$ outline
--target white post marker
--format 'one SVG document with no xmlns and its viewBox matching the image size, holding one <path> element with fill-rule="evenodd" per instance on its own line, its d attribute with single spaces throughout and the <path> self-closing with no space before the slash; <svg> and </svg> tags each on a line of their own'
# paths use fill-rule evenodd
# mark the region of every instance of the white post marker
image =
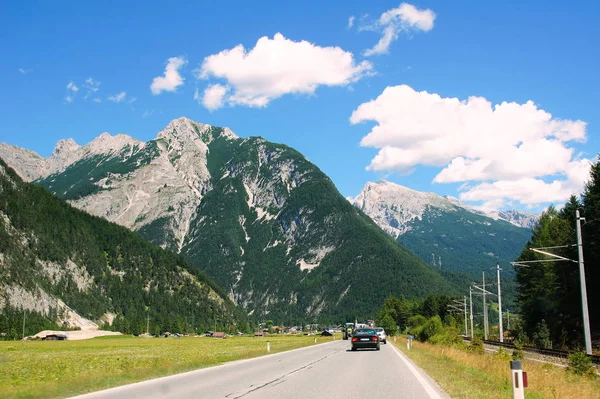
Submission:
<svg viewBox="0 0 600 399">
<path fill-rule="evenodd" d="M 315 336 L 314 338 L 314 342 L 316 345 L 317 340 Z"/>
<path fill-rule="evenodd" d="M 267 352 L 270 352 L 270 341 L 267 341 Z"/>
<path fill-rule="evenodd" d="M 512 380 L 513 394 L 513 399 L 524 399 L 524 388 L 527 387 L 527 373 L 522 371 L 522 364 L 520 360 L 514 360 L 510 362 Z"/>
</svg>

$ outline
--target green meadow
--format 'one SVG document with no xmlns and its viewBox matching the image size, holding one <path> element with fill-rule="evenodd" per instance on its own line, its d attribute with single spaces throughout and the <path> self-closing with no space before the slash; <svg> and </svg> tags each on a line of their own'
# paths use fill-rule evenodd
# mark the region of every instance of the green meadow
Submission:
<svg viewBox="0 0 600 399">
<path fill-rule="evenodd" d="M 104 337 L 78 341 L 0 341 L 0 398 L 61 398 L 183 372 L 236 360 L 266 355 L 267 341 L 270 341 L 271 353 L 281 352 L 314 344 L 314 336 L 292 335 L 272 335 L 261 338 L 247 337 L 230 337 L 223 339 L 204 337 L 158 338 L 142 338 L 129 336 L 117 337 Z M 332 341 L 331 337 L 317 337 L 317 343 Z"/>
</svg>

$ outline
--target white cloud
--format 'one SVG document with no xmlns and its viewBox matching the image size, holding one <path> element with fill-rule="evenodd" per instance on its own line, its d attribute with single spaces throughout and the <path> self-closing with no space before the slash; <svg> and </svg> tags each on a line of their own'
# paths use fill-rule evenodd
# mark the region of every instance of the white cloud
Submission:
<svg viewBox="0 0 600 399">
<path fill-rule="evenodd" d="M 202 97 L 200 96 L 197 89 L 194 95 L 194 99 L 203 104 L 205 108 L 211 111 L 223 107 L 225 98 L 229 90 L 229 86 L 224 86 L 220 84 L 214 84 L 207 87 L 204 92 Z"/>
<path fill-rule="evenodd" d="M 265 106 L 274 99 L 290 93 L 313 94 L 319 86 L 344 86 L 357 81 L 372 71 L 372 65 L 366 61 L 356 64 L 352 53 L 345 51 L 338 47 L 320 47 L 306 41 L 291 41 L 278 32 L 272 39 L 266 36 L 259 39 L 254 48 L 247 51 L 242 44 L 228 50 L 206 57 L 197 73 L 199 78 L 220 78 L 226 80 L 227 84 L 214 89 L 210 94 L 217 96 L 227 86 L 230 90 L 220 104 L 243 105 L 253 107 Z"/>
<path fill-rule="evenodd" d="M 127 104 L 131 104 L 137 101 L 137 98 L 135 97 L 130 97 L 127 102 L 129 103 Z"/>
<path fill-rule="evenodd" d="M 93 101 L 97 103 L 100 103 L 101 101 L 101 99 L 99 98 L 94 98 Z"/>
<path fill-rule="evenodd" d="M 365 30 L 374 31 L 382 33 L 381 39 L 372 48 L 365 50 L 364 55 L 368 56 L 387 53 L 392 42 L 398 38 L 401 32 L 423 31 L 428 32 L 433 28 L 436 15 L 431 9 L 420 10 L 408 3 L 403 3 L 398 7 L 384 12 L 377 21 L 369 24 L 361 24 L 359 30 Z"/>
<path fill-rule="evenodd" d="M 350 16 L 348 20 L 348 23 L 347 28 L 349 29 L 353 27 L 354 26 L 355 16 Z"/>
<path fill-rule="evenodd" d="M 142 114 L 142 118 L 146 118 L 154 114 L 155 112 L 154 108 L 153 110 L 149 111 L 147 110 Z"/>
<path fill-rule="evenodd" d="M 165 67 L 164 76 L 155 77 L 150 87 L 153 94 L 157 95 L 164 91 L 175 91 L 177 87 L 183 85 L 184 80 L 178 70 L 188 62 L 182 57 L 173 57 L 168 59 L 166 69 Z"/>
<path fill-rule="evenodd" d="M 79 90 L 79 88 L 75 85 L 73 81 L 70 81 L 66 86 L 67 92 L 68 94 L 64 97 L 65 102 L 70 103 L 71 103 L 75 100 L 76 94 Z"/>
<path fill-rule="evenodd" d="M 91 77 L 90 77 L 85 80 L 85 81 L 82 85 L 82 86 L 86 91 L 84 98 L 85 99 L 89 98 L 89 97 L 97 92 L 101 83 Z"/>
<path fill-rule="evenodd" d="M 70 90 L 74 92 L 76 92 L 80 89 L 72 82 L 74 81 L 70 81 L 67 85 L 66 87 L 69 91 Z"/>
<path fill-rule="evenodd" d="M 32 71 L 32 69 L 19 68 L 18 71 L 22 74 L 26 74 Z"/>
<path fill-rule="evenodd" d="M 118 103 L 122 102 L 126 97 L 126 92 L 121 92 L 113 96 L 109 96 L 108 99 L 108 100 L 113 102 Z"/>
<path fill-rule="evenodd" d="M 586 122 L 557 119 L 531 101 L 522 104 L 505 102 L 494 105 L 483 97 L 472 96 L 465 100 L 441 97 L 437 94 L 416 91 L 405 85 L 386 88 L 377 99 L 361 104 L 350 117 L 351 124 L 374 120 L 376 124 L 361 141 L 361 145 L 381 149 L 367 168 L 374 171 L 391 170 L 402 172 L 420 165 L 443 167 L 434 179 L 435 183 L 475 182 L 480 184 L 465 185 L 459 199 L 466 201 L 496 201 L 485 204 L 492 207 L 511 199 L 527 204 L 560 201 L 580 192 L 589 175 L 590 160 L 578 158 L 569 142 L 584 142 L 586 137 Z"/>
</svg>

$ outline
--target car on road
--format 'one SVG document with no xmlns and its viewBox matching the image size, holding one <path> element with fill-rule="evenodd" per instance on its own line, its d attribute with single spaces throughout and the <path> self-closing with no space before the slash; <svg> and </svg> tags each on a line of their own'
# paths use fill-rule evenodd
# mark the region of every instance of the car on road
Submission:
<svg viewBox="0 0 600 399">
<path fill-rule="evenodd" d="M 375 329 L 373 328 L 360 328 L 355 330 L 352 336 L 351 345 L 352 343 L 351 350 L 355 351 L 360 348 L 373 348 L 380 351 L 380 340 Z"/>
<path fill-rule="evenodd" d="M 380 342 L 383 342 L 383 344 L 387 344 L 387 336 L 385 331 L 384 328 L 380 327 L 375 327 L 376 332 L 380 340 Z"/>
</svg>

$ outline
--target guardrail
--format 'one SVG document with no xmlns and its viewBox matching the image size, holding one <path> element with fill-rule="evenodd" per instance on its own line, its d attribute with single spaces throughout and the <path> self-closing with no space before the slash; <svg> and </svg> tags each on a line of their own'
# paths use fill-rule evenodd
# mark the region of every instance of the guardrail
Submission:
<svg viewBox="0 0 600 399">
<path fill-rule="evenodd" d="M 542 355 L 560 358 L 567 358 L 570 352 L 561 350 L 540 348 L 529 346 L 523 346 L 522 349 L 525 352 L 537 353 Z M 488 340 L 483 340 L 483 343 L 488 345 L 502 347 L 512 349 L 517 348 L 513 344 L 496 341 Z M 600 365 L 600 356 L 596 355 L 586 355 L 591 359 L 593 364 Z M 463 336 L 464 341 L 471 341 L 470 337 Z"/>
</svg>

